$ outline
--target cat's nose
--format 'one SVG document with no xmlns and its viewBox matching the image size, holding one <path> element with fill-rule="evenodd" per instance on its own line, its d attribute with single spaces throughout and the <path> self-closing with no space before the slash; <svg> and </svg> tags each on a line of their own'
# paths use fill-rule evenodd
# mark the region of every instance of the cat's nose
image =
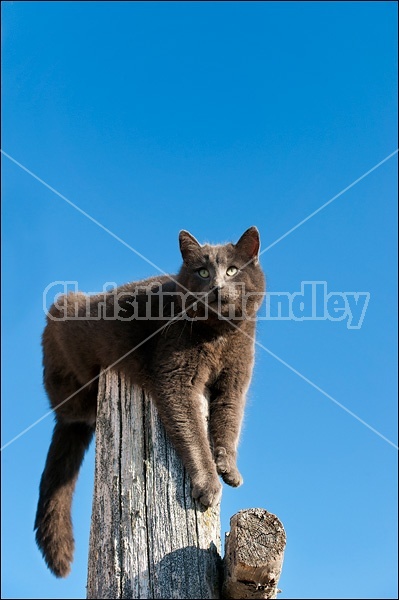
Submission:
<svg viewBox="0 0 399 600">
<path fill-rule="evenodd" d="M 217 285 L 215 286 L 214 286 L 213 290 L 216 297 L 218 297 L 220 295 L 221 287 Z"/>
<path fill-rule="evenodd" d="M 209 301 L 213 302 L 218 300 L 220 298 L 221 292 L 221 287 L 219 286 L 213 286 L 210 291 L 209 296 Z"/>
</svg>

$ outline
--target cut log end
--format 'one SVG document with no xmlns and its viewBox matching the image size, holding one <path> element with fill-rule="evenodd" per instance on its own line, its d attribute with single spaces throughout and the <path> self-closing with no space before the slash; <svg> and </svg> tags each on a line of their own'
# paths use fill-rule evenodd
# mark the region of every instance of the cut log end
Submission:
<svg viewBox="0 0 399 600">
<path fill-rule="evenodd" d="M 256 599 L 277 598 L 278 584 L 282 568 L 286 537 L 283 525 L 275 515 L 263 509 L 255 508 L 238 512 L 230 520 L 230 533 L 226 535 L 224 566 L 224 580 L 222 594 L 223 599 Z"/>
</svg>

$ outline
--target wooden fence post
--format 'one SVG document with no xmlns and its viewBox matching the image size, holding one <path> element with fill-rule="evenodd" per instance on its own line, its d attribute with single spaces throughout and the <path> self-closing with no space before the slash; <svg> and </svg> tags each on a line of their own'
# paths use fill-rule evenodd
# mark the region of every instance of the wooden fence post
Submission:
<svg viewBox="0 0 399 600">
<path fill-rule="evenodd" d="M 205 510 L 191 498 L 189 479 L 167 437 L 153 404 L 140 388 L 132 386 L 121 373 L 106 371 L 100 375 L 96 432 L 96 471 L 90 539 L 87 599 L 220 599 L 220 507 Z"/>
<path fill-rule="evenodd" d="M 122 374 L 107 370 L 100 375 L 96 435 L 96 467 L 90 539 L 87 595 L 87 599 L 243 599 L 276 598 L 277 586 L 281 571 L 286 540 L 284 528 L 277 517 L 263 509 L 247 509 L 236 514 L 230 519 L 231 531 L 226 536 L 224 570 L 220 556 L 220 506 L 206 510 L 191 498 L 190 482 L 181 462 L 169 441 L 152 402 L 140 388 L 131 385 Z"/>
<path fill-rule="evenodd" d="M 222 598 L 227 599 L 262 599 L 277 598 L 279 577 L 281 573 L 286 542 L 286 535 L 283 525 L 275 515 L 263 509 L 252 508 L 237 512 L 230 520 L 230 532 L 226 535 L 224 565 L 224 576 Z"/>
</svg>

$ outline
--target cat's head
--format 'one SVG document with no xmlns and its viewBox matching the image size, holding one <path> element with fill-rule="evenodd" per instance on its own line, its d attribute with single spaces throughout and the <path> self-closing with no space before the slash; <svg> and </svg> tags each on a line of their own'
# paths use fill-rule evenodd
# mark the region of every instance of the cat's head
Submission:
<svg viewBox="0 0 399 600">
<path fill-rule="evenodd" d="M 260 239 L 257 227 L 250 227 L 240 238 L 236 244 L 230 243 L 223 245 L 201 245 L 189 232 L 182 230 L 179 235 L 180 248 L 183 260 L 183 264 L 178 277 L 180 285 L 180 293 L 191 292 L 186 298 L 185 307 L 194 301 L 196 296 L 205 300 L 206 308 L 206 314 L 204 309 L 204 304 L 199 301 L 193 310 L 200 317 L 207 314 L 210 321 L 223 317 L 235 321 L 254 316 L 262 301 L 265 289 L 265 278 L 259 262 Z M 188 312 L 189 316 L 194 316 L 191 308 Z"/>
</svg>

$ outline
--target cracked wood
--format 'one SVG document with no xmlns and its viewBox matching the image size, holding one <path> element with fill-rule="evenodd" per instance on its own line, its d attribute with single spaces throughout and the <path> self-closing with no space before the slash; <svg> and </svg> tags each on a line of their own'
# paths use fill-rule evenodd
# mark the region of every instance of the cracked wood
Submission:
<svg viewBox="0 0 399 600">
<path fill-rule="evenodd" d="M 96 436 L 96 471 L 90 539 L 87 598 L 119 599 L 126 598 L 219 599 L 220 541 L 220 527 L 219 508 L 205 510 L 191 498 L 190 483 L 181 462 L 168 440 L 153 404 L 141 389 L 130 385 L 124 376 L 116 372 L 108 371 L 100 374 Z"/>
<path fill-rule="evenodd" d="M 277 586 L 281 572 L 286 541 L 286 535 L 283 525 L 275 515 L 263 509 L 254 508 L 238 512 L 230 519 L 230 533 L 226 534 L 224 565 L 224 580 L 222 598 L 227 599 L 261 599 L 276 598 L 278 591 Z"/>
</svg>

